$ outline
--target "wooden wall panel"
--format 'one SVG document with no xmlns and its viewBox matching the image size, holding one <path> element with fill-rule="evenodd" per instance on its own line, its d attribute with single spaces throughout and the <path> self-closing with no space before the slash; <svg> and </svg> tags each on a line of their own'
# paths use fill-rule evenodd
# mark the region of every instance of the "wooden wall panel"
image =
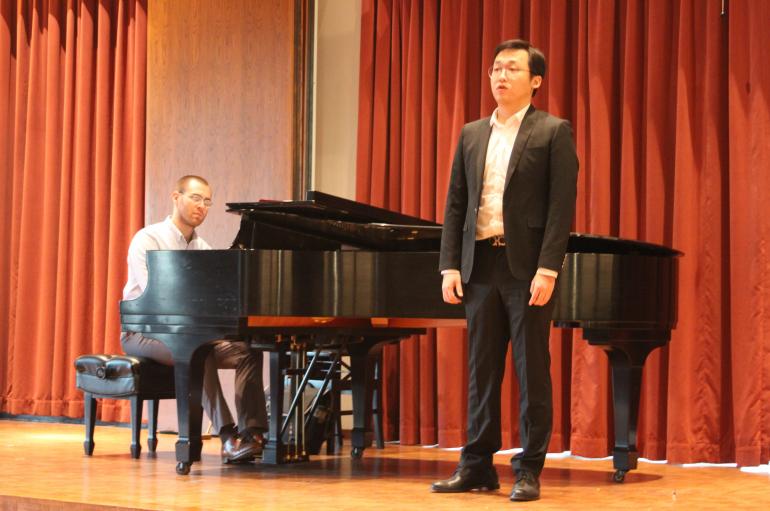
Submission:
<svg viewBox="0 0 770 511">
<path fill-rule="evenodd" d="M 227 248 L 237 233 L 238 217 L 225 212 L 225 203 L 269 198 L 292 199 L 295 161 L 294 126 L 295 120 L 294 103 L 295 86 L 302 80 L 295 80 L 295 0 L 151 0 L 148 4 L 148 57 L 147 88 L 146 223 L 156 222 L 169 214 L 171 206 L 169 194 L 176 179 L 183 174 L 199 174 L 212 184 L 214 205 L 200 232 L 216 248 Z"/>
</svg>

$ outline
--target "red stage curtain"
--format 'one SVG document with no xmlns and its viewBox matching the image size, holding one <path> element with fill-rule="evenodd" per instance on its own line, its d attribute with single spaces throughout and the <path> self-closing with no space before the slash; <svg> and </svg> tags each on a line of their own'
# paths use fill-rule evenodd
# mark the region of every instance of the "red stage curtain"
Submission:
<svg viewBox="0 0 770 511">
<path fill-rule="evenodd" d="M 132 233 L 143 225 L 146 39 L 146 0 L 86 0 L 21 2 L 0 0 L 0 255 L 0 364 L 0 412 L 71 417 L 82 415 L 82 394 L 75 389 L 73 360 L 85 352 L 120 352 L 117 303 L 125 280 L 125 256 Z M 126 413 L 108 402 L 101 417 L 106 420 L 125 419 Z"/>
<path fill-rule="evenodd" d="M 534 105 L 573 122 L 581 165 L 575 230 L 648 241 L 673 247 L 686 253 L 680 261 L 678 325 L 667 348 L 655 351 L 645 366 L 638 443 L 642 456 L 674 462 L 737 462 L 743 466 L 769 462 L 770 454 L 770 247 L 770 143 L 770 10 L 761 2 L 731 0 L 724 15 L 720 0 L 641 1 L 477 0 L 364 0 L 362 12 L 357 182 L 357 200 L 441 221 L 453 150 L 462 124 L 490 114 L 494 105 L 485 71 L 498 41 L 518 37 L 529 39 L 545 52 L 550 66 Z M 463 331 L 439 330 L 437 334 L 403 342 L 385 353 L 387 435 L 402 442 L 459 446 L 465 441 L 466 350 Z M 569 449 L 580 456 L 608 455 L 612 438 L 609 377 L 605 354 L 583 342 L 579 332 L 552 331 L 555 425 L 551 451 Z M 516 387 L 509 368 L 504 385 L 504 445 L 518 445 Z"/>
</svg>

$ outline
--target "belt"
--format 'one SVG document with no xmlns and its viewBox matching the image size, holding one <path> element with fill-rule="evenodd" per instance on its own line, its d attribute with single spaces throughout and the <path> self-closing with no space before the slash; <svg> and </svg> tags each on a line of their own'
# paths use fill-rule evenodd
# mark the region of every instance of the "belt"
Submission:
<svg viewBox="0 0 770 511">
<path fill-rule="evenodd" d="M 496 235 L 478 241 L 483 242 L 490 244 L 493 247 L 505 247 L 506 243 L 505 239 L 503 235 Z"/>
</svg>

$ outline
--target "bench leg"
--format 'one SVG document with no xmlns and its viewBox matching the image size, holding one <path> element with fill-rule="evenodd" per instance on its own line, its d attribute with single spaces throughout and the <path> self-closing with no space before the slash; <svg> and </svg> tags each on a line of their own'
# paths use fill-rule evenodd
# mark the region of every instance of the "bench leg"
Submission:
<svg viewBox="0 0 770 511">
<path fill-rule="evenodd" d="M 83 444 L 85 455 L 91 456 L 95 446 L 93 438 L 96 416 L 96 400 L 91 393 L 84 393 L 84 414 L 85 436 L 85 440 Z"/>
<path fill-rule="evenodd" d="M 149 452 L 153 453 L 156 452 L 157 440 L 156 434 L 157 430 L 159 399 L 154 399 L 150 401 L 148 408 L 148 436 L 147 443 Z"/>
<path fill-rule="evenodd" d="M 142 405 L 143 401 L 137 396 L 130 396 L 131 410 L 131 428 L 132 432 L 131 451 L 131 456 L 136 459 L 139 458 L 141 450 L 140 438 L 142 415 Z"/>
</svg>

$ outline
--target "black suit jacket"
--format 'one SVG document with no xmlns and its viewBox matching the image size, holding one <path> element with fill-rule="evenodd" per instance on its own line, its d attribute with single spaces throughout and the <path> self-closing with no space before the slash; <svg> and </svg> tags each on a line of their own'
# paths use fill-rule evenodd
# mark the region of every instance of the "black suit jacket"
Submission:
<svg viewBox="0 0 770 511">
<path fill-rule="evenodd" d="M 575 209 L 578 163 L 570 122 L 530 107 L 523 120 L 515 141 L 507 171 L 503 200 L 503 219 L 507 258 L 512 275 L 519 280 L 531 280 L 539 267 L 561 271 Z M 452 167 L 443 225 L 439 269 L 460 269 L 463 282 L 468 282 L 473 269 L 476 223 L 482 188 L 488 141 L 491 134 L 490 117 L 464 125 L 461 132 Z"/>
</svg>

